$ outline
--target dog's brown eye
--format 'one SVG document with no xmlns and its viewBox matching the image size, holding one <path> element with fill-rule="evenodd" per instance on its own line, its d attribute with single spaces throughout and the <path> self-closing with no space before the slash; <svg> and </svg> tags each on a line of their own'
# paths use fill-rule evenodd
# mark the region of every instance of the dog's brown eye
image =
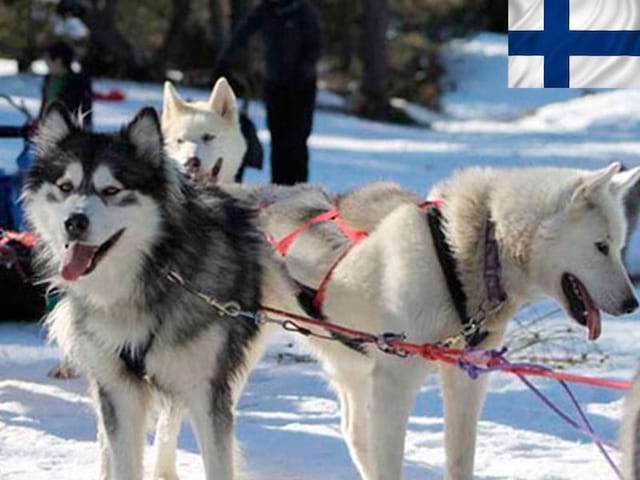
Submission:
<svg viewBox="0 0 640 480">
<path fill-rule="evenodd" d="M 181 138 L 177 138 L 179 139 L 176 139 L 176 143 L 179 144 L 181 144 L 185 141 Z"/>
<path fill-rule="evenodd" d="M 595 245 L 598 251 L 604 255 L 607 256 L 609 253 L 609 245 L 605 242 L 596 242 Z"/>
<path fill-rule="evenodd" d="M 202 140 L 204 143 L 208 143 L 214 139 L 216 137 L 212 134 L 207 133 L 202 136 Z"/>
<path fill-rule="evenodd" d="M 65 182 L 60 184 L 59 183 L 58 188 L 64 193 L 70 193 L 73 189 L 74 188 L 72 183 L 70 182 Z"/>
<path fill-rule="evenodd" d="M 104 196 L 112 196 L 117 194 L 122 190 L 118 188 L 113 186 L 111 186 L 104 188 L 100 193 Z"/>
</svg>

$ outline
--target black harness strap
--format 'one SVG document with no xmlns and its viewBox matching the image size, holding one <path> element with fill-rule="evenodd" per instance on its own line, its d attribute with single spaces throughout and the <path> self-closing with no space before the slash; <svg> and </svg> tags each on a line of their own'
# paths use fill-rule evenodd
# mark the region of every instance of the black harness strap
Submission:
<svg viewBox="0 0 640 480">
<path fill-rule="evenodd" d="M 323 312 L 314 305 L 314 299 L 317 295 L 317 290 L 302 284 L 300 282 L 296 282 L 299 288 L 298 298 L 298 302 L 301 307 L 308 316 L 315 319 L 326 321 L 326 317 Z M 361 354 L 366 355 L 366 350 L 361 341 L 333 332 L 329 335 L 347 347 Z"/>
<path fill-rule="evenodd" d="M 441 209 L 434 205 L 427 206 L 427 219 L 440 265 L 444 274 L 446 283 L 455 308 L 464 328 L 469 326 L 472 320 L 469 316 L 467 310 L 467 298 L 460 279 L 457 272 L 457 263 L 450 246 L 445 236 L 442 224 L 443 220 Z M 468 346 L 473 347 L 477 346 L 488 336 L 488 332 L 484 331 L 478 331 L 465 337 Z"/>
<path fill-rule="evenodd" d="M 123 361 L 128 372 L 140 380 L 144 379 L 146 372 L 146 356 L 150 349 L 156 336 L 152 332 L 147 341 L 141 349 L 135 349 L 129 344 L 125 345 L 121 350 L 119 354 L 120 359 Z"/>
</svg>

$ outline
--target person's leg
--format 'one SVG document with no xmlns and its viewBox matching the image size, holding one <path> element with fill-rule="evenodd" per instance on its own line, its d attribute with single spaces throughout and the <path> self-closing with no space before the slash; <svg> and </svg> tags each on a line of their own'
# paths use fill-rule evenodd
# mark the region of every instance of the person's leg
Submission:
<svg viewBox="0 0 640 480">
<path fill-rule="evenodd" d="M 270 131 L 271 167 L 272 184 L 286 184 L 287 174 L 287 155 L 286 142 L 287 129 L 286 118 L 286 92 L 280 87 L 269 85 L 265 85 L 265 102 L 267 114 L 267 125 Z"/>
<path fill-rule="evenodd" d="M 315 81 L 305 84 L 291 91 L 288 104 L 288 117 L 287 122 L 291 127 L 287 130 L 288 172 L 288 180 L 289 184 L 293 184 L 308 181 L 308 172 L 309 154 L 307 144 L 307 140 L 311 133 L 313 124 L 313 115 L 315 107 L 316 91 L 316 86 Z"/>
</svg>

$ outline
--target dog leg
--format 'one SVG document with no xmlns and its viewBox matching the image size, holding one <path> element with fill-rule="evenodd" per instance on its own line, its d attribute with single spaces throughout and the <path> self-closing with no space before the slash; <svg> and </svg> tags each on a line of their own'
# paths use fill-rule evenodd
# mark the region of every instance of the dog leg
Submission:
<svg viewBox="0 0 640 480">
<path fill-rule="evenodd" d="M 445 421 L 445 442 L 447 471 L 446 480 L 472 480 L 474 465 L 477 427 L 486 394 L 487 375 L 483 375 L 474 380 L 456 366 L 440 365 L 440 371 Z M 492 334 L 482 348 L 493 348 L 502 343 L 504 331 Z"/>
<path fill-rule="evenodd" d="M 99 426 L 99 442 L 106 441 L 108 451 L 110 455 L 107 456 L 105 447 L 101 447 L 101 464 L 110 458 L 110 465 L 102 465 L 100 471 L 102 476 L 111 474 L 111 480 L 142 480 L 143 470 L 143 453 L 145 438 L 146 399 L 142 391 L 132 384 L 121 384 L 105 386 L 97 385 L 95 393 Z"/>
<path fill-rule="evenodd" d="M 194 394 L 189 405 L 189 412 L 192 425 L 195 431 L 204 464 L 206 480 L 234 480 L 234 444 L 233 431 L 234 423 L 231 393 L 228 388 L 217 388 L 213 387 Z"/>
<path fill-rule="evenodd" d="M 426 369 L 424 365 L 405 360 L 401 363 L 386 358 L 377 360 L 371 373 L 355 382 L 343 382 L 339 387 L 339 394 L 342 406 L 342 430 L 352 458 L 363 480 L 399 480 L 402 476 L 402 466 L 404 454 L 404 444 L 408 419 L 418 389 L 426 375 Z"/>
<path fill-rule="evenodd" d="M 99 467 L 98 480 L 111 480 L 110 455 L 109 446 L 103 422 L 99 420 L 97 427 L 97 439 L 99 451 Z"/>
<path fill-rule="evenodd" d="M 365 480 L 400 480 L 402 476 L 402 469 L 406 431 L 408 420 L 417 392 L 427 373 L 426 365 L 421 359 L 416 361 L 406 359 L 400 362 L 394 359 L 386 359 L 377 360 L 371 379 L 371 394 L 369 402 L 369 411 L 361 412 L 358 422 L 369 422 L 370 464 L 369 475 Z"/>
<path fill-rule="evenodd" d="M 356 415 L 365 415 L 366 406 L 369 396 L 369 382 L 365 381 L 360 381 L 356 382 L 345 382 L 337 386 L 338 393 L 341 406 L 341 429 L 352 459 L 362 478 L 365 479 L 371 478 L 368 470 L 369 466 L 369 445 L 368 440 L 369 436 L 368 423 Z"/>
<path fill-rule="evenodd" d="M 447 471 L 446 480 L 472 480 L 474 463 L 477 425 L 484 401 L 487 381 L 487 376 L 482 376 L 476 380 L 472 380 L 456 366 L 441 366 L 441 379 L 443 396 L 445 420 L 445 440 Z"/>
<path fill-rule="evenodd" d="M 174 402 L 167 400 L 162 406 L 156 426 L 156 431 L 154 440 L 155 460 L 153 480 L 178 480 L 176 468 L 176 457 L 178 438 L 183 416 L 183 409 Z"/>
</svg>

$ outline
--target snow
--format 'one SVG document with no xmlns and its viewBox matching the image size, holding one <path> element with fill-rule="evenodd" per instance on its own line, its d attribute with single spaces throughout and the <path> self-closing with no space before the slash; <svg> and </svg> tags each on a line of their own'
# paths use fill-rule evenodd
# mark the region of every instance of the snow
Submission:
<svg viewBox="0 0 640 480">
<path fill-rule="evenodd" d="M 504 166 L 559 165 L 598 168 L 618 159 L 629 166 L 640 164 L 640 92 L 613 90 L 600 93 L 554 90 L 507 90 L 506 85 L 507 60 L 505 37 L 485 34 L 451 43 L 446 52 L 452 90 L 444 96 L 442 114 L 413 109 L 432 125 L 432 130 L 381 124 L 325 111 L 318 111 L 311 140 L 311 179 L 339 192 L 371 180 L 390 179 L 421 193 L 457 168 L 472 164 Z M 42 478 L 91 479 L 96 471 L 95 424 L 83 379 L 61 382 L 48 379 L 45 373 L 57 362 L 57 347 L 46 344 L 45 333 L 40 325 L 0 323 L 0 479 L 9 480 Z M 351 479 L 358 478 L 340 434 L 339 406 L 316 363 L 289 361 L 300 352 L 283 333 L 254 372 L 239 405 L 237 431 L 245 453 L 248 479 Z M 516 378 L 494 374 L 479 431 L 476 476 L 481 479 L 537 480 L 614 478 L 594 445 L 559 421 Z M 408 428 L 404 478 L 434 480 L 442 477 L 444 464 L 442 404 L 436 379 L 429 379 L 421 389 Z M 597 344 L 610 357 L 606 363 L 572 367 L 576 373 L 622 379 L 630 379 L 637 364 L 640 333 L 632 318 L 604 318 L 604 336 Z M 96 79 L 96 90 L 123 89 L 128 99 L 118 103 L 98 102 L 94 116 L 98 130 L 116 129 L 144 105 L 162 106 L 162 85 Z M 614 442 L 622 406 L 621 392 L 583 387 L 574 388 L 600 435 Z M 25 101 L 32 112 L 37 113 L 41 78 L 16 73 L 13 61 L 0 60 L 0 91 Z M 180 437 L 179 470 L 183 478 L 204 478 L 197 448 L 191 429 L 184 427 Z M 11 172 L 22 142 L 0 141 L 0 168 Z M 263 106 L 253 101 L 250 110 L 268 155 L 269 139 Z M 537 380 L 535 384 L 554 400 L 569 408 L 560 388 L 552 382 Z M 640 273 L 640 234 L 634 235 L 628 261 L 632 270 Z M 0 102 L 0 124 L 21 124 L 21 116 Z M 269 178 L 268 166 L 264 172 L 248 171 L 248 182 L 263 182 Z M 324 92 L 320 103 L 337 108 L 343 103 L 337 96 Z M 206 90 L 182 89 L 185 98 L 207 99 Z M 524 318 L 532 318 L 542 309 L 553 309 L 550 301 L 523 312 Z M 570 325 L 559 312 L 546 321 L 551 325 Z"/>
</svg>

